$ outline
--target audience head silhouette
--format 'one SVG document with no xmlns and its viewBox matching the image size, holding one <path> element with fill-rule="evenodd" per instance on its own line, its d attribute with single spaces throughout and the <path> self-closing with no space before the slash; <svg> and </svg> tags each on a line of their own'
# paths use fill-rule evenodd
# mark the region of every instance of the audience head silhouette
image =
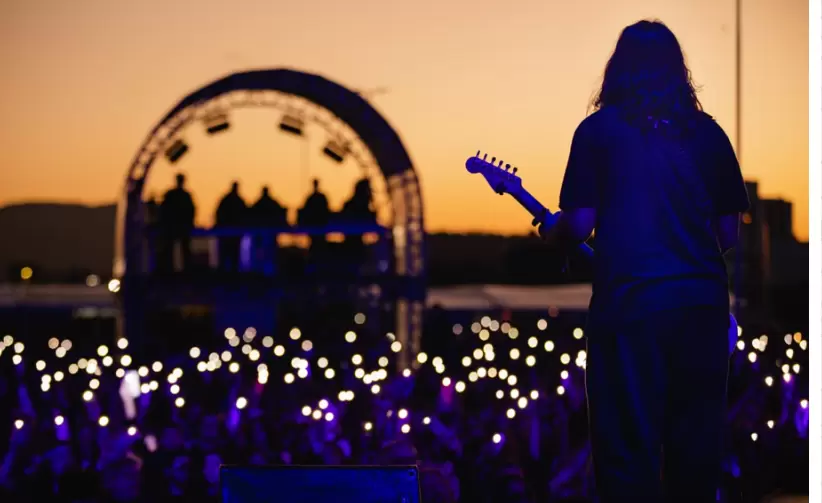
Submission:
<svg viewBox="0 0 822 503">
<path fill-rule="evenodd" d="M 319 190 L 319 186 L 320 182 L 319 179 L 315 178 L 312 180 L 313 188 L 314 192 L 320 191 Z"/>
<path fill-rule="evenodd" d="M 182 173 L 178 173 L 175 178 L 176 178 L 176 184 L 178 188 L 182 188 L 184 186 L 185 182 L 185 175 Z"/>
<path fill-rule="evenodd" d="M 676 37 L 666 25 L 659 21 L 643 20 L 629 26 L 622 31 L 615 48 L 605 68 L 601 88 L 591 104 L 595 110 L 609 106 L 615 106 L 649 116 L 663 117 L 689 114 L 702 109 L 681 47 Z"/>
<path fill-rule="evenodd" d="M 269 196 L 269 187 L 267 186 L 263 186 L 262 189 L 262 195 L 265 196 Z"/>
<path fill-rule="evenodd" d="M 233 193 L 237 193 L 239 190 L 239 183 L 238 181 L 234 181 L 233 183 L 232 181 L 231 192 Z"/>
</svg>

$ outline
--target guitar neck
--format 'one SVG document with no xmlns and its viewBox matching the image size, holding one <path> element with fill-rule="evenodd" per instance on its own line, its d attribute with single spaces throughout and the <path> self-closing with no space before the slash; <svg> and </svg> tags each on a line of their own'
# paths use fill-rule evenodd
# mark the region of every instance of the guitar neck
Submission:
<svg viewBox="0 0 822 503">
<path fill-rule="evenodd" d="M 526 189 L 522 188 L 523 189 L 509 193 L 517 202 L 533 216 L 534 220 L 534 225 L 543 224 L 549 226 L 553 226 L 557 220 L 551 218 L 553 215 L 547 208 L 528 192 Z M 580 243 L 579 248 L 580 252 L 588 258 L 592 258 L 594 250 L 586 243 Z"/>
</svg>

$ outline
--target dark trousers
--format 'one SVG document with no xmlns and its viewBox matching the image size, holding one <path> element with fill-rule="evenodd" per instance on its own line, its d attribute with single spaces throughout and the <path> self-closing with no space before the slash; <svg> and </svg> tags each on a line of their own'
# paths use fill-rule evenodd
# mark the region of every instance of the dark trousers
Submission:
<svg viewBox="0 0 822 503">
<path fill-rule="evenodd" d="M 639 322 L 615 324 L 592 323 L 587 332 L 588 340 L 586 385 L 589 407 L 590 434 L 598 499 L 603 503 L 686 502 L 691 503 L 714 502 L 720 481 L 728 364 L 728 313 L 723 309 L 697 308 L 673 311 L 649 317 Z"/>
</svg>

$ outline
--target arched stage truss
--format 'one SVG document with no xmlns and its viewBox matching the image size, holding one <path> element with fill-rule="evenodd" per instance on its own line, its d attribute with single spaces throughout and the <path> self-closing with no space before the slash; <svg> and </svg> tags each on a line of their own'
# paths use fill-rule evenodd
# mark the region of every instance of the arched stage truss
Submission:
<svg viewBox="0 0 822 503">
<path fill-rule="evenodd" d="M 411 343 L 412 354 L 419 342 L 424 291 L 425 258 L 422 198 L 418 178 L 409 156 L 398 135 L 381 115 L 359 94 L 323 77 L 290 69 L 264 69 L 236 73 L 217 80 L 186 96 L 166 114 L 150 132 L 132 161 L 118 207 L 113 277 L 121 279 L 124 297 L 128 295 L 130 279 L 141 275 L 146 261 L 144 242 L 145 232 L 143 193 L 147 178 L 155 161 L 177 138 L 178 133 L 193 121 L 204 120 L 234 108 L 263 106 L 284 109 L 285 113 L 302 121 L 320 124 L 338 145 L 344 145 L 346 156 L 353 158 L 371 180 L 384 186 L 389 208 L 387 225 L 391 231 L 394 260 L 394 276 L 408 280 L 412 292 L 397 301 L 397 337 Z M 353 134 L 334 127 L 334 121 L 348 127 Z M 319 112 L 309 113 L 309 105 L 313 105 Z M 124 311 L 128 311 L 128 300 L 124 300 Z"/>
</svg>

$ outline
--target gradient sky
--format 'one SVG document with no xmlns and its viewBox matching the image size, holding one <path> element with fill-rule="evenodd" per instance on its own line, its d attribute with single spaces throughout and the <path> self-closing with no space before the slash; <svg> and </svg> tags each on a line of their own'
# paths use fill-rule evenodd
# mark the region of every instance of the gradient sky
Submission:
<svg viewBox="0 0 822 503">
<path fill-rule="evenodd" d="M 406 2 L 378 0 L 326 1 L 237 1 L 195 0 L 120 2 L 105 0 L 3 0 L 0 4 L 0 118 L 0 205 L 18 202 L 52 200 L 102 204 L 115 200 L 132 158 L 148 131 L 182 96 L 223 75 L 248 68 L 289 67 L 323 75 L 352 89 L 388 88 L 370 100 L 400 134 L 422 179 L 426 224 L 429 230 L 519 233 L 528 229 L 529 217 L 511 199 L 494 197 L 482 180 L 468 176 L 463 167 L 465 158 L 480 148 L 519 166 L 525 185 L 546 204 L 555 207 L 572 133 L 585 112 L 621 28 L 641 18 L 660 18 L 675 31 L 685 50 L 704 105 L 735 140 L 734 57 L 734 0 L 577 0 L 573 2 L 433 0 Z M 808 233 L 808 3 L 804 0 L 743 0 L 743 171 L 746 177 L 759 180 L 762 194 L 795 202 L 795 234 L 805 240 Z M 193 148 L 177 165 L 188 174 L 202 223 L 208 220 L 218 199 L 233 178 L 242 178 L 244 196 L 255 199 L 260 185 L 268 182 L 279 199 L 292 206 L 302 203 L 310 175 L 323 178 L 332 206 L 338 206 L 349 194 L 358 169 L 351 161 L 338 166 L 317 153 L 323 141 L 319 132 L 311 131 L 311 156 L 303 163 L 301 142 L 276 131 L 277 111 L 237 112 L 230 133 L 207 139 L 196 124 L 183 133 Z M 175 169 L 161 161 L 153 167 L 148 188 L 157 191 L 171 183 Z"/>
</svg>

